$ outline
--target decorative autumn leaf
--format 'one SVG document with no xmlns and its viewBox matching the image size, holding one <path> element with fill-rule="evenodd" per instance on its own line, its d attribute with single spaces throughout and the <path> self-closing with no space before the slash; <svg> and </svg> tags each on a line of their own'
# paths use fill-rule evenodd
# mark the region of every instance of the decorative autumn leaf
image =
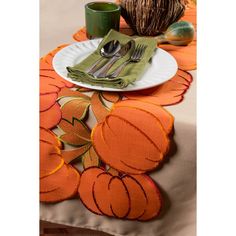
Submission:
<svg viewBox="0 0 236 236">
<path fill-rule="evenodd" d="M 98 166 L 96 167 L 100 166 L 100 160 L 97 154 L 92 146 L 91 146 L 89 150 L 83 155 L 82 160 L 83 168 L 86 169 L 90 167 L 91 167 Z"/>
<path fill-rule="evenodd" d="M 109 173 L 113 176 L 119 176 L 119 171 L 118 171 L 115 169 L 111 167 L 108 167 L 110 168 L 106 171 Z"/>
<path fill-rule="evenodd" d="M 89 141 L 85 139 L 84 139 L 77 135 L 73 133 L 66 133 L 60 136 L 59 137 L 60 140 L 64 143 L 68 144 L 72 146 L 82 146 L 88 143 Z"/>
<path fill-rule="evenodd" d="M 113 92 L 108 92 L 105 91 L 101 92 L 102 97 L 106 100 L 113 103 L 118 102 L 120 99 L 121 101 L 121 95 L 119 93 Z"/>
<path fill-rule="evenodd" d="M 82 120 L 85 118 L 88 111 L 88 109 L 90 105 L 90 101 L 86 99 L 72 99 L 64 104 L 61 108 L 62 116 L 63 119 L 68 121 L 71 123 L 72 123 L 74 119 L 81 120 Z"/>
<path fill-rule="evenodd" d="M 64 131 L 65 133 L 70 134 L 74 134 L 81 139 L 86 140 L 84 141 L 90 142 L 90 133 L 91 133 L 88 127 L 81 121 L 74 119 L 72 123 L 69 122 L 69 121 L 62 119 L 58 125 L 58 127 Z"/>
<path fill-rule="evenodd" d="M 68 164 L 69 163 L 80 157 L 86 152 L 87 152 L 90 147 L 91 147 L 91 143 L 89 143 L 87 144 L 82 146 L 78 148 L 71 150 L 62 150 L 62 157 L 65 162 L 66 163 Z"/>
<path fill-rule="evenodd" d="M 83 87 L 77 86 L 78 87 L 77 91 L 82 92 L 89 92 L 94 91 L 92 89 Z"/>
<path fill-rule="evenodd" d="M 60 99 L 66 97 L 75 97 L 83 99 L 90 100 L 90 97 L 82 93 L 77 90 L 76 91 L 66 88 L 62 88 L 58 93 L 58 99 Z"/>
<path fill-rule="evenodd" d="M 91 99 L 91 107 L 94 114 L 98 122 L 99 122 L 103 121 L 105 117 L 109 114 L 110 110 L 106 107 L 105 103 L 102 101 L 101 94 L 100 92 L 95 91 L 92 96 Z"/>
</svg>

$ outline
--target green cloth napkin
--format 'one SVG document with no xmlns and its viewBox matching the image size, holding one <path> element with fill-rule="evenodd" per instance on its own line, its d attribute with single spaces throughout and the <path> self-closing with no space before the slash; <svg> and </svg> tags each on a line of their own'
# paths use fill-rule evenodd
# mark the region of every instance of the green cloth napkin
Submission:
<svg viewBox="0 0 236 236">
<path fill-rule="evenodd" d="M 67 67 L 68 73 L 68 77 L 75 81 L 79 81 L 85 83 L 93 85 L 98 85 L 103 87 L 118 88 L 120 89 L 126 87 L 130 84 L 137 80 L 142 74 L 144 70 L 146 65 L 153 54 L 157 44 L 157 40 L 154 38 L 139 37 L 135 39 L 131 37 L 118 32 L 114 30 L 110 30 L 108 34 L 104 38 L 99 45 L 96 51 L 95 51 L 80 63 L 72 67 Z M 100 49 L 108 42 L 112 40 L 118 40 L 122 45 L 126 43 L 132 39 L 135 40 L 135 45 L 142 44 L 148 46 L 141 60 L 137 63 L 130 63 L 125 67 L 117 78 L 110 79 L 108 78 L 96 78 L 86 73 L 86 69 L 90 67 L 94 63 L 101 57 L 100 53 Z M 131 49 L 125 56 L 117 61 L 107 73 L 112 73 L 116 68 L 124 62 L 129 59 L 132 53 Z M 109 59 L 104 58 L 102 65 L 105 64 Z"/>
</svg>

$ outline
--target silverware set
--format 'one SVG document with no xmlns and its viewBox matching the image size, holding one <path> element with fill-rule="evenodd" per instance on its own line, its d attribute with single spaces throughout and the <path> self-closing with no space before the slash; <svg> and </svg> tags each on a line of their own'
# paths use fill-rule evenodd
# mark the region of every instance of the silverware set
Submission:
<svg viewBox="0 0 236 236">
<path fill-rule="evenodd" d="M 131 40 L 122 46 L 117 40 L 112 40 L 102 47 L 100 51 L 101 58 L 88 68 L 86 72 L 96 78 L 102 78 L 104 77 L 110 79 L 118 77 L 119 75 L 123 70 L 129 63 L 135 63 L 139 62 L 144 54 L 147 47 L 146 45 L 138 44 L 135 48 L 135 41 Z M 131 49 L 132 51 L 130 58 L 124 62 L 113 71 L 112 73 L 108 74 L 108 72 L 117 61 L 125 56 Z M 99 65 L 102 61 L 105 58 L 109 58 L 109 59 L 104 65 L 100 66 Z"/>
</svg>

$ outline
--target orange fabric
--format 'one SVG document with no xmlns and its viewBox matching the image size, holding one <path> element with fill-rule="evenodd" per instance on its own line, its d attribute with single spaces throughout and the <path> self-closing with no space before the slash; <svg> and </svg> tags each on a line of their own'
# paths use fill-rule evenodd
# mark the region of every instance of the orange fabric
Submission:
<svg viewBox="0 0 236 236">
<path fill-rule="evenodd" d="M 71 166 L 67 166 L 68 170 L 68 172 L 67 176 L 62 175 L 64 176 L 61 179 L 61 180 L 57 189 L 53 190 L 54 191 L 40 193 L 40 201 L 43 202 L 58 202 L 72 197 L 76 195 L 80 179 L 80 177 L 79 172 L 72 167 Z M 50 186 L 49 179 L 48 179 L 45 184 Z"/>
<path fill-rule="evenodd" d="M 92 96 L 91 99 L 91 107 L 94 114 L 98 122 L 102 122 L 107 115 L 109 114 L 109 110 L 105 105 L 102 100 L 101 95 L 99 92 L 95 91 Z"/>
<path fill-rule="evenodd" d="M 90 144 L 85 144 L 87 145 L 84 145 L 78 148 L 70 150 L 62 150 L 62 157 L 67 164 L 71 162 L 77 158 L 81 156 L 90 148 Z"/>
<path fill-rule="evenodd" d="M 115 104 L 113 109 L 119 107 L 135 108 L 140 110 L 148 112 L 154 115 L 160 122 L 163 128 L 168 135 L 172 130 L 174 123 L 174 117 L 166 110 L 163 107 L 149 103 L 143 102 L 144 101 L 135 100 L 127 99 L 129 100 L 124 100 Z"/>
<path fill-rule="evenodd" d="M 114 167 L 116 169 L 121 170 L 126 173 L 129 173 L 140 174 L 144 172 L 143 170 L 140 170 L 129 167 L 128 166 L 123 164 L 119 159 L 113 157 L 115 157 L 115 156 L 111 148 L 105 143 L 103 135 L 102 128 L 103 124 L 100 124 L 95 126 L 92 132 L 92 135 L 91 135 L 93 146 L 95 150 L 103 162 L 104 162 L 110 166 Z"/>
<path fill-rule="evenodd" d="M 190 85 L 190 84 L 193 80 L 192 75 L 189 73 L 183 70 L 179 69 L 177 72 L 178 76 L 187 81 L 189 85 Z M 183 83 L 185 82 L 183 81 L 182 81 Z"/>
<path fill-rule="evenodd" d="M 94 183 L 93 194 L 94 192 L 94 200 L 101 212 L 105 215 L 110 216 L 114 216 L 118 218 L 123 218 L 127 215 L 129 211 L 130 201 L 125 185 L 119 177 L 113 176 L 106 172 L 104 172 L 99 175 L 98 176 Z"/>
<path fill-rule="evenodd" d="M 169 140 L 165 131 L 159 120 L 153 114 L 146 111 L 134 108 L 128 107 L 116 107 L 111 113 L 111 115 L 117 116 L 125 121 L 132 123 L 132 125 L 136 127 L 136 129 L 145 134 L 158 149 L 159 150 L 164 154 L 168 151 L 169 147 Z M 156 161 L 155 159 L 152 161 Z"/>
<path fill-rule="evenodd" d="M 55 103 L 57 99 L 57 94 L 55 93 L 51 93 L 47 94 L 42 94 L 40 97 L 40 111 L 42 111 L 40 112 L 45 111 L 51 108 Z"/>
<path fill-rule="evenodd" d="M 65 44 L 61 45 L 56 48 L 43 57 L 42 56 L 41 60 L 50 65 L 52 65 L 52 61 L 54 56 L 58 51 L 67 46 L 68 46 L 68 44 Z"/>
<path fill-rule="evenodd" d="M 60 107 L 56 102 L 51 108 L 45 111 L 41 112 L 40 113 L 40 126 L 49 129 L 53 128 L 60 122 L 61 118 L 61 112 Z"/>
<path fill-rule="evenodd" d="M 139 96 L 138 98 L 135 96 L 129 96 L 129 98 L 133 99 L 137 99 L 141 101 L 157 105 L 173 105 L 178 103 L 182 101 L 183 100 L 183 96 L 178 96 L 178 92 L 174 91 L 176 92 L 171 92 L 167 94 L 161 94 L 157 96 Z"/>
<path fill-rule="evenodd" d="M 76 97 L 85 99 L 90 100 L 90 97 L 78 91 L 76 91 L 66 88 L 62 88 L 58 93 L 58 99 L 60 99 L 66 97 Z"/>
<path fill-rule="evenodd" d="M 112 209 L 113 215 L 117 217 L 118 218 L 124 218 L 128 215 L 130 208 L 130 198 L 127 191 L 127 188 L 123 182 L 119 177 L 115 176 L 113 176 L 108 185 L 108 188 L 109 192 L 108 192 L 110 199 L 110 208 Z"/>
<path fill-rule="evenodd" d="M 102 126 L 97 125 L 92 133 L 92 142 L 95 149 L 98 154 L 105 163 L 114 168 L 120 171 L 128 173 L 139 174 L 153 169 L 157 166 L 159 161 L 163 159 L 163 155 L 158 148 L 148 136 L 146 135 L 130 122 L 118 117 L 113 115 L 109 115 L 106 119 L 106 122 L 102 123 Z M 129 138 L 134 137 L 136 138 Z"/>
<path fill-rule="evenodd" d="M 93 188 L 92 191 L 94 196 L 93 199 L 98 208 L 104 215 L 109 216 L 114 216 L 113 212 L 112 211 L 110 203 L 111 199 L 110 200 L 109 190 L 108 186 L 112 176 L 106 173 L 107 172 L 102 172 L 104 173 L 99 174 L 93 184 Z M 118 197 L 117 195 L 116 197 Z"/>
<path fill-rule="evenodd" d="M 80 199 L 89 210 L 97 214 L 101 214 L 112 217 L 123 218 L 145 221 L 153 218 L 158 215 L 159 215 L 162 204 L 160 192 L 156 185 L 148 175 L 125 175 L 122 177 L 112 175 L 103 169 L 95 167 L 91 167 L 83 171 L 80 182 L 79 190 Z"/>
<path fill-rule="evenodd" d="M 54 93 L 58 93 L 63 86 L 64 86 L 62 82 L 58 81 L 53 81 L 55 80 L 47 77 L 40 76 L 40 95 L 43 94 Z"/>
<path fill-rule="evenodd" d="M 89 105 L 90 105 L 90 101 L 86 99 L 74 99 L 67 102 L 62 106 L 61 105 L 62 118 L 72 123 L 74 119 L 76 119 L 80 120 L 84 119 L 88 111 Z"/>
<path fill-rule="evenodd" d="M 58 127 L 64 131 L 66 133 L 73 133 L 83 139 L 89 142 L 90 142 L 90 131 L 88 127 L 82 122 L 78 120 L 74 119 L 73 122 L 74 123 L 71 123 L 67 121 L 62 119 L 58 125 Z"/>
<path fill-rule="evenodd" d="M 62 146 L 60 141 L 58 139 L 56 135 L 51 131 L 47 129 L 40 127 L 40 140 L 43 141 L 44 141 L 53 145 L 56 146 L 61 149 Z"/>
<path fill-rule="evenodd" d="M 93 167 L 92 167 L 83 171 L 81 175 L 80 184 L 78 190 L 80 198 L 82 202 L 87 208 L 88 209 L 94 213 L 98 214 L 102 214 L 100 210 L 98 208 L 94 201 L 93 194 L 93 186 L 96 179 L 99 174 L 103 173 L 103 170 L 99 168 Z"/>
<path fill-rule="evenodd" d="M 55 81 L 59 81 L 63 82 L 64 86 L 68 87 L 69 88 L 74 87 L 74 84 L 70 83 L 69 81 L 65 80 L 56 73 L 53 68 L 52 64 L 49 64 L 42 59 L 40 61 L 40 75 L 46 77 L 48 77 L 52 79 L 55 79 Z M 50 52 L 49 54 L 51 55 Z"/>
<path fill-rule="evenodd" d="M 82 28 L 74 34 L 73 33 L 73 38 L 77 41 L 79 42 L 82 41 L 88 40 L 86 33 L 86 28 L 84 27 Z"/>
<path fill-rule="evenodd" d="M 40 93 L 43 94 L 53 92 L 55 91 L 46 90 L 46 91 L 44 90 L 47 85 L 49 85 L 54 86 L 58 88 L 58 92 L 59 92 L 61 88 L 65 87 L 65 83 L 63 81 L 55 79 L 54 78 L 42 75 L 40 75 Z"/>
<path fill-rule="evenodd" d="M 162 205 L 161 195 L 159 190 L 151 178 L 146 175 L 133 175 L 132 177 L 138 181 L 143 188 L 146 194 L 147 201 L 147 205 L 144 214 L 137 220 L 144 221 L 149 220 L 159 215 Z"/>
<path fill-rule="evenodd" d="M 79 136 L 74 133 L 67 133 L 63 134 L 59 137 L 61 141 L 67 144 L 74 146 L 82 146 L 88 143 L 89 141 L 83 137 Z"/>
<path fill-rule="evenodd" d="M 61 182 L 64 181 L 67 177 L 68 173 L 68 169 L 67 165 L 63 165 L 59 170 L 52 174 L 46 177 L 40 179 L 40 193 L 44 192 L 48 192 L 53 191 L 59 188 Z"/>
<path fill-rule="evenodd" d="M 195 70 L 196 68 L 196 41 L 192 41 L 188 46 L 176 46 L 167 44 L 161 45 L 159 45 L 159 47 L 167 51 L 174 56 L 178 64 L 178 67 L 183 70 Z"/>
<path fill-rule="evenodd" d="M 197 28 L 197 18 L 196 13 L 197 15 L 197 8 L 196 10 L 197 6 L 194 4 L 188 4 L 188 5 L 185 11 L 184 16 L 180 19 L 182 20 L 191 22 L 194 26 L 196 31 Z"/>
<path fill-rule="evenodd" d="M 64 162 L 60 154 L 60 149 L 57 147 L 45 141 L 40 140 L 40 178 L 47 176 L 54 173 L 62 167 Z"/>
<path fill-rule="evenodd" d="M 129 213 L 127 217 L 129 219 L 136 219 L 142 216 L 143 215 L 146 208 L 147 203 L 146 194 L 143 190 L 143 188 L 135 179 L 130 176 L 127 175 L 122 178 L 122 180 L 127 188 L 128 193 L 130 198 L 130 209 Z"/>
<path fill-rule="evenodd" d="M 95 151 L 93 147 L 91 146 L 89 150 L 83 155 L 82 160 L 83 168 L 86 169 L 90 167 L 95 167 L 93 166 L 98 167 L 100 165 L 100 161 L 98 156 Z"/>
<path fill-rule="evenodd" d="M 52 69 L 50 70 L 40 70 L 40 76 L 45 77 L 52 79 L 56 82 L 58 81 L 59 83 L 59 80 L 62 84 L 62 87 L 67 87 L 69 88 L 74 87 L 74 84 L 70 83 L 69 81 L 65 80 L 61 77 Z"/>
<path fill-rule="evenodd" d="M 159 86 L 150 89 L 144 90 L 137 92 L 128 92 L 124 94 L 127 98 L 141 101 L 163 106 L 172 105 L 177 103 L 183 100 L 183 96 L 189 87 L 192 80 L 192 79 L 191 75 L 187 72 L 180 70 L 178 70 L 177 74 L 170 80 Z"/>
<path fill-rule="evenodd" d="M 110 102 L 114 103 L 118 102 L 121 98 L 120 94 L 115 92 L 109 92 L 103 91 L 101 94 L 104 99 Z"/>
</svg>

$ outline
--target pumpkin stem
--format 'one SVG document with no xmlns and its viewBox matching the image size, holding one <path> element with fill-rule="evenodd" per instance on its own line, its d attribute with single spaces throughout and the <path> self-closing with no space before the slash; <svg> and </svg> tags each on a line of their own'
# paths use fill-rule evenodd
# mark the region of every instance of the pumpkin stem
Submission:
<svg viewBox="0 0 236 236">
<path fill-rule="evenodd" d="M 119 171 L 118 171 L 115 169 L 111 167 L 109 167 L 109 170 L 108 168 L 107 172 L 114 176 L 119 176 Z"/>
<path fill-rule="evenodd" d="M 156 36 L 157 41 L 157 45 L 168 43 L 168 40 L 167 40 L 165 35 L 164 34 L 160 34 L 162 35 Z"/>
</svg>

